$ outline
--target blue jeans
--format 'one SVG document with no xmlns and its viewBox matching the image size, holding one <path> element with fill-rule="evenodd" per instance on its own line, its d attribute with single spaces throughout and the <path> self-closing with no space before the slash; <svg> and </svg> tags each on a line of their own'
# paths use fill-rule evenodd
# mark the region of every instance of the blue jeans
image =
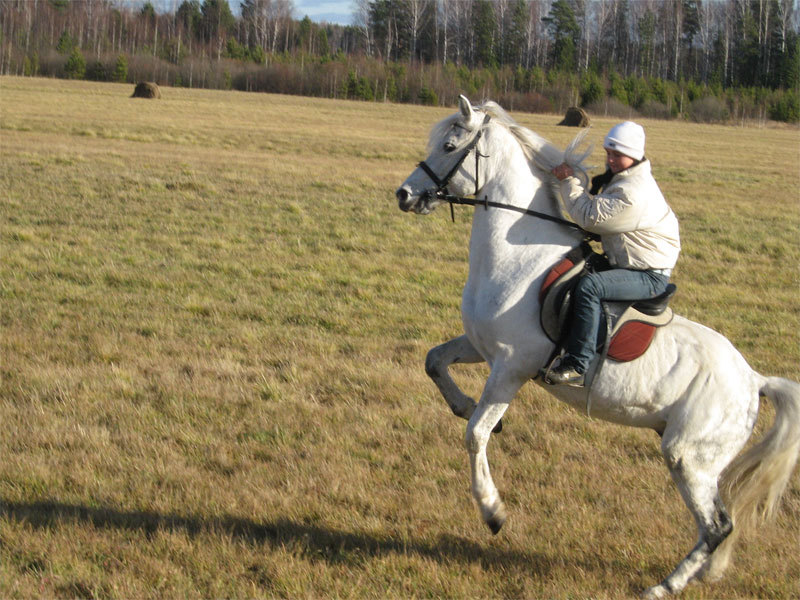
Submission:
<svg viewBox="0 0 800 600">
<path fill-rule="evenodd" d="M 566 345 L 566 357 L 561 362 L 581 373 L 585 373 L 596 353 L 598 339 L 605 330 L 602 301 L 630 301 L 648 299 L 658 296 L 666 290 L 669 280 L 667 276 L 654 272 L 615 268 L 610 270 L 588 274 L 580 279 L 574 291 L 573 312 L 573 320 L 570 337 Z"/>
</svg>

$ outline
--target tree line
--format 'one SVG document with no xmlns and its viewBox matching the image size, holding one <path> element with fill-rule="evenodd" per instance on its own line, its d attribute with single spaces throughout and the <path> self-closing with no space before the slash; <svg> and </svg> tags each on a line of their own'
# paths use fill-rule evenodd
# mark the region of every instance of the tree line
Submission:
<svg viewBox="0 0 800 600">
<path fill-rule="evenodd" d="M 496 99 L 512 110 L 560 112 L 572 104 L 619 116 L 637 113 L 662 118 L 686 117 L 707 121 L 771 118 L 791 122 L 800 122 L 800 11 L 795 0 L 355 0 L 351 26 L 313 23 L 308 17 L 295 19 L 292 0 L 239 0 L 235 15 L 228 0 L 172 0 L 171 10 L 159 13 L 152 2 L 101 0 L 0 0 L 0 73 L 126 81 L 153 80 L 161 84 L 434 104 L 453 104 L 459 92 Z"/>
<path fill-rule="evenodd" d="M 470 66 L 515 65 L 582 72 L 614 70 L 626 76 L 632 74 L 674 81 L 688 79 L 728 86 L 792 87 L 797 84 L 797 62 L 798 13 L 795 0 L 553 0 L 361 0 L 358 18 L 368 53 L 396 60 L 449 61 Z"/>
</svg>

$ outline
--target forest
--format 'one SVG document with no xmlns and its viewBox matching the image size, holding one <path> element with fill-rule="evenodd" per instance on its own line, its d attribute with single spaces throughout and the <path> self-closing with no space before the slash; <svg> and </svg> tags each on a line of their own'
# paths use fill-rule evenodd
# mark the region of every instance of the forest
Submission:
<svg viewBox="0 0 800 600">
<path fill-rule="evenodd" d="M 160 85 L 196 87 L 451 106 L 460 92 L 476 99 L 493 98 L 510 110 L 560 113 L 570 106 L 581 106 L 596 114 L 719 122 L 800 122 L 800 11 L 795 0 L 354 0 L 351 25 L 319 24 L 296 12 L 291 0 L 203 0 L 118 1 L 110 0 L 0 0 L 0 74 L 124 82 L 153 81 Z"/>
</svg>

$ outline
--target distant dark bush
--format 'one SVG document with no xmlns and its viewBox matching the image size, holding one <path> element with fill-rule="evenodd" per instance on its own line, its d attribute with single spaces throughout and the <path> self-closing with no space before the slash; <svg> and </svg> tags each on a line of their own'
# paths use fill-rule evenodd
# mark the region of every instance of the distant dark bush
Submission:
<svg viewBox="0 0 800 600">
<path fill-rule="evenodd" d="M 627 95 L 627 100 L 629 104 L 638 110 L 642 106 L 647 102 L 651 100 L 651 96 L 650 87 L 645 79 L 633 76 L 629 76 L 624 81 L 624 85 Z"/>
<path fill-rule="evenodd" d="M 629 102 L 628 94 L 625 88 L 625 83 L 621 76 L 614 71 L 610 72 L 608 77 L 609 81 L 609 96 L 626 106 Z"/>
<path fill-rule="evenodd" d="M 435 91 L 424 85 L 419 91 L 418 98 L 421 104 L 431 106 L 437 106 L 439 102 L 438 96 Z"/>
<path fill-rule="evenodd" d="M 89 65 L 86 70 L 86 78 L 90 80 L 99 81 L 110 81 L 109 70 L 105 64 L 102 61 L 98 60 Z"/>
<path fill-rule="evenodd" d="M 86 62 L 79 48 L 75 47 L 66 62 L 64 67 L 64 71 L 67 78 L 72 79 L 83 79 L 86 73 Z"/>
<path fill-rule="evenodd" d="M 563 114 L 569 106 L 573 106 L 576 99 L 576 89 L 566 83 L 556 82 L 546 87 L 545 92 L 557 113 Z"/>
<path fill-rule="evenodd" d="M 592 104 L 585 107 L 585 110 L 591 114 L 598 116 L 603 116 L 614 117 L 622 119 L 631 119 L 639 115 L 636 110 L 615 98 L 610 97 Z"/>
<path fill-rule="evenodd" d="M 791 123 L 796 123 L 800 122 L 800 94 L 794 90 L 780 91 L 775 94 L 776 98 L 770 103 L 769 114 L 771 119 Z"/>
<path fill-rule="evenodd" d="M 706 87 L 699 83 L 692 80 L 687 83 L 687 94 L 690 101 L 694 102 L 695 100 L 699 100 L 703 98 L 707 95 L 707 91 Z"/>
<path fill-rule="evenodd" d="M 38 52 L 34 52 L 31 57 L 25 56 L 23 63 L 23 74 L 26 76 L 35 76 L 39 74 L 39 57 Z"/>
<path fill-rule="evenodd" d="M 599 101 L 605 97 L 606 93 L 605 88 L 600 78 L 596 73 L 589 71 L 584 76 L 581 82 L 580 101 L 581 106 L 586 106 Z"/>
<path fill-rule="evenodd" d="M 348 75 L 347 81 L 345 82 L 344 87 L 345 97 L 349 99 L 368 100 L 366 101 L 374 100 L 374 93 L 369 80 L 365 77 L 361 77 L 351 70 Z"/>
<path fill-rule="evenodd" d="M 237 90 L 248 91 L 254 91 L 293 95 L 299 95 L 304 93 L 303 77 L 299 71 L 291 68 L 291 66 L 279 63 L 274 63 L 267 67 L 259 67 L 251 63 L 245 67 L 237 69 L 236 75 L 232 78 L 232 87 Z"/>
<path fill-rule="evenodd" d="M 650 118 L 668 120 L 672 118 L 673 116 L 665 104 L 652 100 L 645 103 L 638 109 L 642 116 Z"/>
<path fill-rule="evenodd" d="M 123 55 L 119 55 L 116 61 L 113 76 L 113 80 L 120 83 L 123 83 L 127 81 L 128 69 L 128 65 L 127 58 Z"/>
<path fill-rule="evenodd" d="M 550 113 L 555 112 L 551 101 L 540 93 L 534 92 L 525 93 L 517 92 L 509 92 L 498 97 L 498 103 L 508 110 L 532 113 Z"/>
<path fill-rule="evenodd" d="M 689 107 L 689 116 L 692 121 L 700 123 L 725 123 L 729 118 L 730 114 L 727 107 L 722 101 L 715 97 L 711 96 L 706 96 L 692 101 Z"/>
</svg>

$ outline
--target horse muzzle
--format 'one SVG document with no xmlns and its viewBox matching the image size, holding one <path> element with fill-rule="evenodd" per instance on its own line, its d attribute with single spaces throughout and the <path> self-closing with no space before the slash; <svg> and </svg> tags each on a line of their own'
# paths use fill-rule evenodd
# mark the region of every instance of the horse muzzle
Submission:
<svg viewBox="0 0 800 600">
<path fill-rule="evenodd" d="M 416 197 L 407 186 L 401 186 L 396 192 L 396 196 L 400 210 L 407 212 L 411 211 L 417 214 L 429 214 L 438 202 L 438 192 L 431 190 L 427 190 Z"/>
<path fill-rule="evenodd" d="M 405 187 L 399 187 L 396 192 L 395 195 L 398 201 L 398 206 L 403 212 L 407 212 L 412 209 L 415 202 L 410 190 Z"/>
</svg>

